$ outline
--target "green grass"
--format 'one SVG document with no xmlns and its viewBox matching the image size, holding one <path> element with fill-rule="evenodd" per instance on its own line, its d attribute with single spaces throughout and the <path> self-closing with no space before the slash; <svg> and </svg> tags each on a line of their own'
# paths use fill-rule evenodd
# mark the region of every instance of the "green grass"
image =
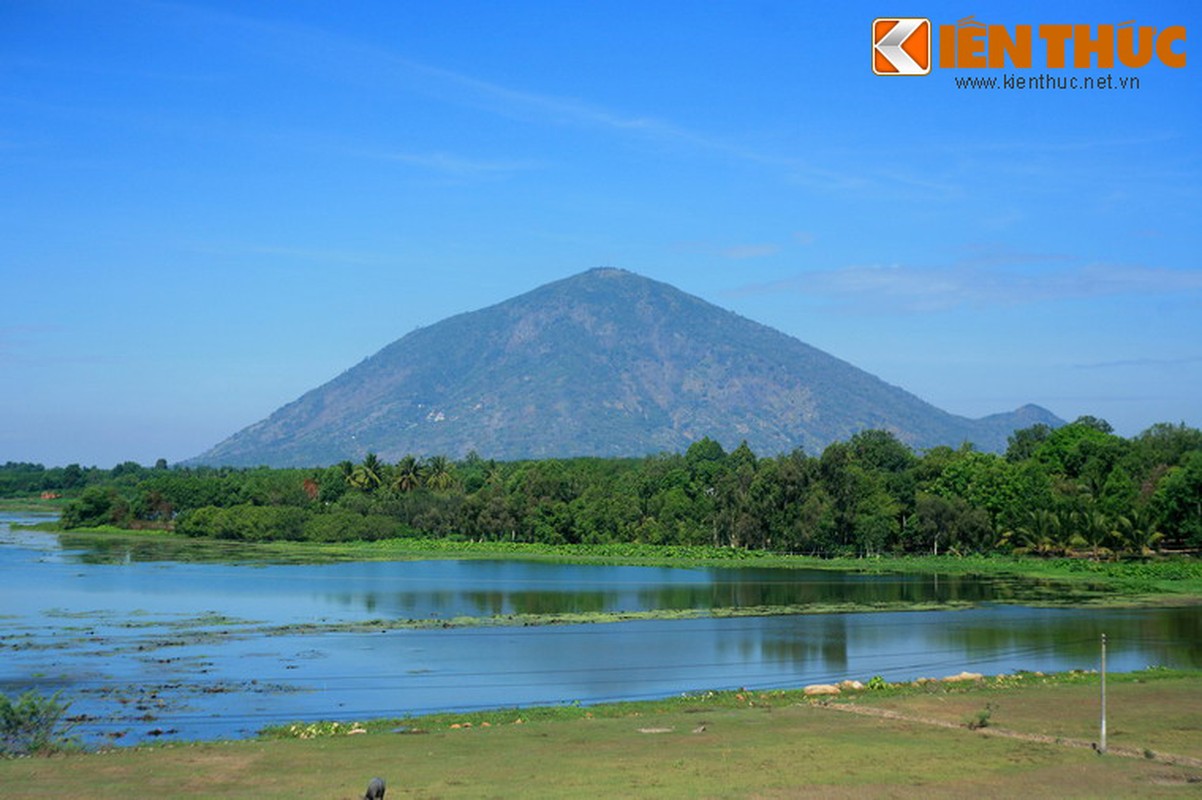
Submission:
<svg viewBox="0 0 1202 800">
<path fill-rule="evenodd" d="M 969 684 L 906 685 L 837 698 L 836 702 L 807 700 L 795 692 L 728 692 L 656 702 L 434 716 L 405 721 L 406 733 L 394 733 L 397 722 L 377 723 L 311 739 L 287 738 L 216 744 L 161 746 L 0 762 L 0 794 L 7 798 L 168 796 L 175 798 L 349 798 L 361 796 L 369 778 L 379 774 L 389 782 L 388 798 L 581 797 L 907 797 L 1195 797 L 1202 786 L 1202 738 L 1196 734 L 1202 714 L 1202 674 L 1160 671 L 1110 677 L 1112 747 L 1135 754 L 1100 757 L 1068 738 L 1088 739 L 1096 728 L 1097 675 L 1011 676 Z M 973 732 L 960 723 L 965 712 L 992 705 L 989 727 Z M 893 714 L 838 713 L 846 708 Z"/>
<path fill-rule="evenodd" d="M 70 500 L 66 498 L 60 498 L 49 500 L 43 500 L 37 494 L 24 497 L 16 497 L 0 498 L 0 512 L 22 513 L 27 512 L 61 514 L 63 509 Z"/>
</svg>

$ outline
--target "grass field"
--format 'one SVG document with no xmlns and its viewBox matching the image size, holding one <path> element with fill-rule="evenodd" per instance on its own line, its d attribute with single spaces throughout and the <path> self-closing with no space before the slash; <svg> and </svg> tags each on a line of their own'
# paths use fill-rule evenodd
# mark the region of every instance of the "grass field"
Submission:
<svg viewBox="0 0 1202 800">
<path fill-rule="evenodd" d="M 998 797 L 1196 797 L 1202 795 L 1202 674 L 1153 672 L 1111 677 L 1108 693 L 1111 753 L 1100 757 L 1087 746 L 1098 738 L 1098 676 L 1008 677 L 967 684 L 937 684 L 863 692 L 826 701 L 808 700 L 796 692 L 710 694 L 653 703 L 431 717 L 406 722 L 407 733 L 394 733 L 397 723 L 370 725 L 368 733 L 237 742 L 133 749 L 0 761 L 0 796 L 7 798 L 63 797 L 358 798 L 374 774 L 388 780 L 388 798 L 588 797 Z M 989 704 L 987 727 L 973 731 L 963 725 Z"/>
</svg>

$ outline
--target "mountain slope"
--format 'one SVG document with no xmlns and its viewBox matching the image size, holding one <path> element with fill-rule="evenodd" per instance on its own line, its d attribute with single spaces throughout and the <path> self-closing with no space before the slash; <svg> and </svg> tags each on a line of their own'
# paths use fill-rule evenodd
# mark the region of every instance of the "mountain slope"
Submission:
<svg viewBox="0 0 1202 800">
<path fill-rule="evenodd" d="M 1048 412 L 1033 406 L 977 421 L 951 415 L 831 355 L 664 284 L 618 269 L 596 269 L 540 288 L 488 308 L 458 315 L 414 332 L 194 459 L 194 463 L 237 465 L 324 465 L 374 452 L 389 461 L 407 454 L 462 456 L 473 449 L 486 458 L 509 459 L 591 455 L 626 456 L 681 450 L 706 435 L 730 449 L 744 439 L 759 454 L 775 454 L 801 446 L 811 453 L 865 428 L 883 428 L 917 448 L 972 441 L 982 449 L 1001 449 L 1010 430 L 1039 422 L 1062 423 Z"/>
</svg>

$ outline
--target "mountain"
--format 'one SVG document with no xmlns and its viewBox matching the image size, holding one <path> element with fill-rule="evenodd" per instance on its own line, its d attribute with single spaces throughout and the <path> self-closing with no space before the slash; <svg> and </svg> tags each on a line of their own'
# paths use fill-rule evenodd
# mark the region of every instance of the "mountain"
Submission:
<svg viewBox="0 0 1202 800">
<path fill-rule="evenodd" d="M 622 270 L 605 267 L 560 280 L 485 309 L 457 315 L 404 336 L 354 367 L 210 449 L 189 463 L 231 465 L 314 466 L 361 459 L 369 450 L 390 461 L 407 454 L 461 457 L 471 451 L 498 460 L 577 456 L 638 456 L 661 451 L 680 451 L 706 435 L 730 450 L 745 439 L 758 455 L 771 455 L 801 447 L 812 454 L 863 429 L 886 429 L 916 448 L 970 441 L 983 450 L 1003 450 L 1010 431 L 1037 423 L 1064 424 L 1049 412 L 1034 405 L 977 420 L 953 415 L 814 347 L 669 286 Z"/>
</svg>

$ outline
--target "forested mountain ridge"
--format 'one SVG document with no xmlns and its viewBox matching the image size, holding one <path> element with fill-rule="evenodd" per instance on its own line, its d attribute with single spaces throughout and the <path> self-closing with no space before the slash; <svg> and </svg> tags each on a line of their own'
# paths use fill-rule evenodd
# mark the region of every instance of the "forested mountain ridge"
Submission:
<svg viewBox="0 0 1202 800">
<path fill-rule="evenodd" d="M 758 452 L 783 453 L 801 447 L 812 453 L 865 429 L 888 430 L 910 446 L 921 448 L 970 442 L 983 451 L 1002 451 L 1012 430 L 1038 424 L 1063 424 L 1053 414 L 1035 406 L 975 420 L 950 414 L 819 349 L 664 284 L 622 270 L 592 269 L 484 309 L 457 315 L 404 336 L 361 363 L 192 460 L 196 464 L 230 465 L 315 466 L 360 459 L 370 451 L 391 462 L 407 454 L 461 457 L 473 451 L 486 458 L 507 459 L 583 456 L 639 456 L 656 452 L 683 452 L 691 443 L 707 436 L 731 449 L 744 440 Z"/>
</svg>

